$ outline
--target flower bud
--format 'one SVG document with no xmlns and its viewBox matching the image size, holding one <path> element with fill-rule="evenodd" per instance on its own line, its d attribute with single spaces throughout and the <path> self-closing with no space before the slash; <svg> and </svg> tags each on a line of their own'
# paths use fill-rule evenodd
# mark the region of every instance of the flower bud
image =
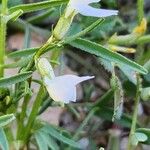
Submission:
<svg viewBox="0 0 150 150">
<path fill-rule="evenodd" d="M 60 40 L 64 38 L 68 31 L 72 23 L 72 21 L 75 15 L 74 16 L 74 12 L 72 15 L 66 18 L 65 15 L 62 15 L 57 24 L 53 32 L 53 35 L 55 39 Z"/>
<path fill-rule="evenodd" d="M 50 65 L 49 61 L 45 58 L 40 58 L 37 62 L 37 66 L 40 73 L 42 77 L 46 77 L 45 76 L 50 78 L 50 79 L 55 77 L 52 66 Z"/>
</svg>

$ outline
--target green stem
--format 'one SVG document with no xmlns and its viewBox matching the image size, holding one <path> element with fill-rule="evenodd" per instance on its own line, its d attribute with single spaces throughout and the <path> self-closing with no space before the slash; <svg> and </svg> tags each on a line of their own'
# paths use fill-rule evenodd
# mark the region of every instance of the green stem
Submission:
<svg viewBox="0 0 150 150">
<path fill-rule="evenodd" d="M 86 117 L 81 124 L 78 129 L 77 129 L 75 134 L 74 135 L 72 139 L 75 141 L 77 140 L 80 134 L 83 129 L 87 124 L 91 118 L 95 113 L 98 109 L 97 107 L 95 108 L 93 108 Z M 65 150 L 71 150 L 71 148 L 69 147 Z"/>
<path fill-rule="evenodd" d="M 7 12 L 7 0 L 2 0 L 2 6 L 0 20 L 0 77 L 3 77 L 4 73 L 4 66 L 3 68 L 4 62 L 5 53 L 6 39 L 6 29 L 7 25 L 6 25 L 7 23 L 5 19 L 5 16 Z"/>
<path fill-rule="evenodd" d="M 19 140 L 23 129 L 24 127 L 24 118 L 26 117 L 26 113 L 28 104 L 30 97 L 29 95 L 26 95 L 24 99 L 22 107 L 22 111 L 20 115 L 19 122 L 18 120 L 18 125 L 17 138 Z"/>
<path fill-rule="evenodd" d="M 95 108 L 93 108 L 86 117 L 83 121 L 80 126 L 76 131 L 76 132 L 73 137 L 74 140 L 77 140 L 78 138 L 78 137 L 83 129 L 87 124 L 91 118 L 98 109 L 97 107 Z"/>
<path fill-rule="evenodd" d="M 45 87 L 41 86 L 38 93 L 33 105 L 32 110 L 29 117 L 27 124 L 24 130 L 23 129 L 23 133 L 20 133 L 21 137 L 20 138 L 24 141 L 22 142 L 26 143 L 30 134 L 31 129 L 34 124 L 35 120 L 39 110 L 41 104 L 44 96 L 45 94 L 44 95 L 45 91 L 44 93 L 44 88 Z"/>
<path fill-rule="evenodd" d="M 93 106 L 94 107 L 102 106 L 107 105 L 108 102 L 112 99 L 114 92 L 114 90 L 110 89 L 103 95 L 103 96 L 96 100 L 96 101 Z"/>
<path fill-rule="evenodd" d="M 135 132 L 136 128 L 137 119 L 138 113 L 138 107 L 140 100 L 140 90 L 141 84 L 140 77 L 141 76 L 137 75 L 137 89 L 135 101 L 134 111 L 133 116 L 131 128 L 128 141 L 128 146 L 127 150 L 133 150 L 133 146 L 131 140 L 132 142 L 132 137 Z"/>
<path fill-rule="evenodd" d="M 136 44 L 142 45 L 143 44 L 150 43 L 150 35 L 146 35 L 144 36 L 143 36 L 138 39 L 137 38 Z"/>
<path fill-rule="evenodd" d="M 138 18 L 138 23 L 140 24 L 144 16 L 144 0 L 137 0 L 137 4 Z"/>
</svg>

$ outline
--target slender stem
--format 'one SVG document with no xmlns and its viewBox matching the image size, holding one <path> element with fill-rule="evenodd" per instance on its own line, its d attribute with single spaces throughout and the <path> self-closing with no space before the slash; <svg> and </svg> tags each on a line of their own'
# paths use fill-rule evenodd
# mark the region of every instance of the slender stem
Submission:
<svg viewBox="0 0 150 150">
<path fill-rule="evenodd" d="M 72 139 L 75 140 L 77 140 L 80 134 L 83 129 L 87 124 L 91 118 L 98 109 L 97 107 L 96 107 L 92 109 L 83 121 L 79 127 L 76 131 L 76 132 L 73 137 Z M 71 148 L 69 147 L 65 150 L 71 150 Z"/>
<path fill-rule="evenodd" d="M 150 35 L 145 35 L 143 36 L 138 39 L 137 38 L 136 44 L 141 44 L 139 45 L 143 44 L 150 43 Z"/>
<path fill-rule="evenodd" d="M 44 88 L 45 87 L 41 86 L 38 93 L 33 105 L 32 110 L 29 117 L 27 124 L 24 130 L 23 129 L 23 133 L 20 133 L 21 137 L 20 137 L 24 142 L 25 143 L 26 143 L 30 134 L 31 129 L 35 121 L 36 117 L 37 113 L 38 115 L 39 108 L 43 99 L 43 98 L 45 94 L 44 95 L 45 91 L 44 93 Z"/>
<path fill-rule="evenodd" d="M 7 23 L 5 19 L 5 16 L 7 12 L 7 0 L 2 0 L 2 7 L 0 19 L 0 77 L 3 77 L 4 73 L 4 66 L 3 68 L 4 62 L 5 53 L 6 39 L 6 25 Z"/>
<path fill-rule="evenodd" d="M 137 4 L 138 18 L 138 23 L 140 24 L 144 16 L 144 0 L 137 0 Z"/>
<path fill-rule="evenodd" d="M 128 146 L 127 150 L 133 150 L 133 146 L 131 142 L 132 141 L 132 137 L 135 132 L 136 128 L 137 119 L 138 113 L 138 107 L 140 100 L 140 94 L 141 80 L 139 75 L 137 75 L 137 89 L 135 101 L 134 111 L 133 116 L 131 128 L 129 136 L 128 145 Z"/>
<path fill-rule="evenodd" d="M 2 14 L 5 15 L 7 11 L 7 0 L 2 0 Z"/>
<path fill-rule="evenodd" d="M 24 118 L 26 117 L 26 113 L 28 104 L 30 97 L 29 95 L 26 95 L 24 99 L 22 107 L 22 111 L 20 115 L 19 122 L 18 120 L 18 125 L 17 138 L 19 140 L 23 129 L 24 127 Z"/>
<path fill-rule="evenodd" d="M 76 131 L 76 132 L 73 137 L 74 140 L 77 140 L 78 138 L 78 137 L 83 129 L 87 124 L 88 122 L 94 114 L 98 109 L 97 107 L 95 108 L 93 108 L 86 117 L 83 121 L 80 126 Z"/>
<path fill-rule="evenodd" d="M 109 89 L 103 96 L 96 100 L 96 101 L 93 106 L 94 107 L 98 106 L 96 107 L 101 106 L 107 105 L 107 103 L 111 100 L 114 93 L 115 92 L 111 89 Z"/>
</svg>

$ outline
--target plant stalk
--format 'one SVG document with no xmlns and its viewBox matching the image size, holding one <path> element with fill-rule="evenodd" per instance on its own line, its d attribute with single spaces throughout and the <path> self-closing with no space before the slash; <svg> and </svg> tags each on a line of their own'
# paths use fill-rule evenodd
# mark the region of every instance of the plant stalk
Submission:
<svg viewBox="0 0 150 150">
<path fill-rule="evenodd" d="M 138 107 L 140 100 L 140 94 L 141 80 L 139 75 L 137 75 L 137 89 L 135 101 L 134 111 L 132 119 L 132 123 L 130 132 L 128 141 L 128 145 L 127 150 L 133 150 L 134 149 L 134 145 L 133 147 L 131 140 L 132 142 L 132 137 L 135 132 L 136 128 L 137 119 L 138 115 Z"/>
<path fill-rule="evenodd" d="M 31 129 L 33 126 L 37 115 L 41 104 L 44 96 L 45 95 L 44 88 L 45 87 L 41 86 L 38 93 L 33 105 L 32 110 L 29 117 L 27 124 L 25 128 L 22 132 L 22 133 L 19 134 L 21 135 L 20 137 L 21 141 L 22 139 L 24 143 L 26 143 L 30 134 Z"/>
<path fill-rule="evenodd" d="M 138 15 L 138 23 L 140 24 L 144 16 L 144 0 L 137 0 L 137 9 L 138 13 L 137 11 Z"/>
<path fill-rule="evenodd" d="M 3 77 L 4 73 L 4 66 L 3 68 L 4 62 L 5 53 L 6 41 L 6 33 L 7 23 L 5 19 L 5 16 L 7 12 L 7 0 L 2 0 L 2 6 L 0 20 L 0 77 Z"/>
</svg>

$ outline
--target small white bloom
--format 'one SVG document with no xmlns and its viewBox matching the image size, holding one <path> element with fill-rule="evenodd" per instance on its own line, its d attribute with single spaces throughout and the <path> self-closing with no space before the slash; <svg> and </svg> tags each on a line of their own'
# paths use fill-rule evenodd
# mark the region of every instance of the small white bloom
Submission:
<svg viewBox="0 0 150 150">
<path fill-rule="evenodd" d="M 114 15 L 117 15 L 118 13 L 118 11 L 116 10 L 112 10 L 100 9 L 91 7 L 89 4 L 101 1 L 99 0 L 70 0 L 68 4 L 68 5 L 65 16 L 66 18 L 70 16 L 73 13 L 77 13 L 75 14 L 79 13 L 85 16 L 101 17 L 106 17 Z"/>
<path fill-rule="evenodd" d="M 89 80 L 95 77 L 93 76 L 87 76 L 79 77 L 75 75 L 66 75 L 55 77 L 52 73 L 52 78 L 49 77 L 51 76 L 46 74 L 43 77 L 43 74 L 44 73 L 41 73 L 42 68 L 45 69 L 50 70 L 51 70 L 52 67 L 51 66 L 47 59 L 43 58 L 42 58 L 37 62 L 39 62 L 38 67 L 40 68 L 39 70 L 43 78 L 43 81 L 49 94 L 51 98 L 55 101 L 66 103 L 68 103 L 72 101 L 75 102 L 76 100 L 76 85 L 84 81 Z M 42 72 L 45 72 L 47 71 L 43 70 Z M 42 66 L 41 65 L 42 63 Z"/>
</svg>

